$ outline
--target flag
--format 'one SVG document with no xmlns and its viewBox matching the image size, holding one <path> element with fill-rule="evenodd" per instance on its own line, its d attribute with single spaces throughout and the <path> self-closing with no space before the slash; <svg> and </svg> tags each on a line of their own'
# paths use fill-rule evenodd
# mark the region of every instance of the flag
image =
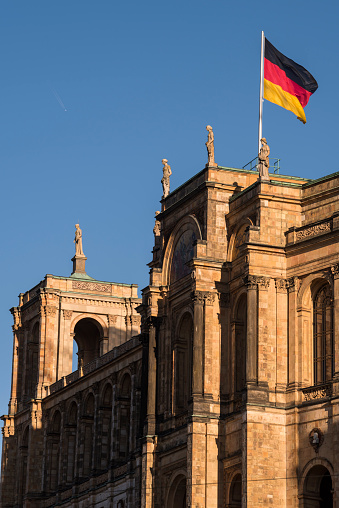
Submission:
<svg viewBox="0 0 339 508">
<path fill-rule="evenodd" d="M 264 73 L 264 99 L 274 103 L 286 109 L 292 111 L 305 125 L 306 119 L 304 109 L 307 104 L 310 97 L 318 88 L 318 84 L 312 75 L 303 67 L 281 53 L 265 38 Z"/>
</svg>

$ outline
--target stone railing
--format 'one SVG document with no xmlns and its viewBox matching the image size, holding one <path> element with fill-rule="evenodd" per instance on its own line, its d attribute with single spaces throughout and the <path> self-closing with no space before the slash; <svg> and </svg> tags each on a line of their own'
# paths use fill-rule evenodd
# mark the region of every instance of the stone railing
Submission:
<svg viewBox="0 0 339 508">
<path fill-rule="evenodd" d="M 326 383 L 328 384 L 324 384 L 301 389 L 303 390 L 302 391 L 304 396 L 304 401 L 310 401 L 331 397 L 333 392 L 332 385 L 331 383 Z"/>
<path fill-rule="evenodd" d="M 140 341 L 139 336 L 137 336 L 124 343 L 116 347 L 104 355 L 95 359 L 91 362 L 87 364 L 81 369 L 79 369 L 66 376 L 64 376 L 56 382 L 45 388 L 46 390 L 46 396 L 50 395 L 58 391 L 82 377 L 109 363 L 113 360 L 118 358 L 129 351 L 140 345 Z"/>
</svg>

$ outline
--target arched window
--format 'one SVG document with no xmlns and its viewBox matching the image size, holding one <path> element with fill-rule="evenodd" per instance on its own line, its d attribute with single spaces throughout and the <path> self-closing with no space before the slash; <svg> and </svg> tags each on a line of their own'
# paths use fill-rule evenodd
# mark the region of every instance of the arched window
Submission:
<svg viewBox="0 0 339 508">
<path fill-rule="evenodd" d="M 75 325 L 74 332 L 74 339 L 78 348 L 78 368 L 79 368 L 89 363 L 99 357 L 100 353 L 100 342 L 103 336 L 103 332 L 102 328 L 98 322 L 91 318 L 83 318 Z"/>
<path fill-rule="evenodd" d="M 66 440 L 66 445 L 67 449 L 66 454 L 67 459 L 66 470 L 66 480 L 67 484 L 72 483 L 74 479 L 75 469 L 76 445 L 77 421 L 77 415 L 78 411 L 76 402 L 72 402 L 71 406 L 70 406 L 67 419 Z"/>
<path fill-rule="evenodd" d="M 99 470 L 104 470 L 108 468 L 110 458 L 111 436 L 112 408 L 112 388 L 109 383 L 104 389 L 101 400 L 101 404 L 99 410 L 99 429 L 97 441 L 98 455 L 97 463 Z"/>
<path fill-rule="evenodd" d="M 39 366 L 38 362 L 39 354 L 39 323 L 35 323 L 31 332 L 28 339 L 26 351 L 26 364 L 25 387 L 25 394 L 27 399 L 35 398 L 35 392 L 36 386 L 38 382 L 38 372 Z"/>
<path fill-rule="evenodd" d="M 332 479 L 328 469 L 324 466 L 319 464 L 311 468 L 305 479 L 302 499 L 304 508 L 333 508 L 333 500 Z"/>
<path fill-rule="evenodd" d="M 123 378 L 120 386 L 119 395 L 119 437 L 118 441 L 119 451 L 119 459 L 124 461 L 128 458 L 129 450 L 130 429 L 131 391 L 131 378 L 127 373 Z"/>
<path fill-rule="evenodd" d="M 330 286 L 327 284 L 320 288 L 314 296 L 313 305 L 313 334 L 314 356 L 314 385 L 325 383 L 331 379 L 333 375 L 333 362 L 334 358 L 333 351 L 333 303 Z"/>
<path fill-rule="evenodd" d="M 174 373 L 174 405 L 176 413 L 187 410 L 189 400 L 191 396 L 192 388 L 192 348 L 193 322 L 191 314 L 186 313 L 181 320 L 177 335 L 174 340 L 173 349 Z"/>
<path fill-rule="evenodd" d="M 229 503 L 227 506 L 230 508 L 235 508 L 239 507 L 240 508 L 242 504 L 242 477 L 240 473 L 237 473 L 232 480 L 230 487 L 229 496 Z"/>
<path fill-rule="evenodd" d="M 82 434 L 83 454 L 83 476 L 89 476 L 91 472 L 92 468 L 93 446 L 93 438 L 94 416 L 95 403 L 94 396 L 91 392 L 87 398 L 84 409 L 83 422 Z"/>
</svg>

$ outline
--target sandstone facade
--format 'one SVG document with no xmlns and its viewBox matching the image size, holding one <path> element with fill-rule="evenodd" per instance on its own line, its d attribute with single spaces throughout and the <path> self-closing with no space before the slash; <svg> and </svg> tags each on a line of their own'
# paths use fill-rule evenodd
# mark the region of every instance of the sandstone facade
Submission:
<svg viewBox="0 0 339 508">
<path fill-rule="evenodd" d="M 209 166 L 162 200 L 162 211 L 156 216 L 155 239 L 149 285 L 142 292 L 142 300 L 137 300 L 136 287 L 82 279 L 76 274 L 70 277 L 47 276 L 42 283 L 20 297 L 20 305 L 12 310 L 14 321 L 13 377 L 9 414 L 4 416 L 2 471 L 2 507 L 78 507 L 207 508 L 272 506 L 282 508 L 335 506 L 338 502 L 339 438 L 339 172 L 315 181 L 273 174 L 266 180 L 259 180 L 257 171 Z M 79 348 L 79 368 L 72 373 L 72 351 L 73 337 Z"/>
</svg>

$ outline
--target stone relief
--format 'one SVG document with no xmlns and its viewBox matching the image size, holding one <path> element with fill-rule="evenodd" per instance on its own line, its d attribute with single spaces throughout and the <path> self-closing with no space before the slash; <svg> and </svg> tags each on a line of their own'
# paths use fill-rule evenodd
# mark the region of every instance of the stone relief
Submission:
<svg viewBox="0 0 339 508">
<path fill-rule="evenodd" d="M 157 217 L 160 213 L 161 212 L 157 211 L 155 213 L 156 218 L 155 223 L 155 225 L 153 229 L 153 232 L 156 237 L 159 237 L 161 234 L 161 223 L 158 219 L 157 221 Z"/>
<path fill-rule="evenodd" d="M 312 401 L 312 400 L 324 398 L 332 396 L 332 387 L 331 383 L 326 385 L 318 386 L 314 387 L 306 388 L 302 390 L 303 392 L 305 401 Z"/>
<path fill-rule="evenodd" d="M 111 285 L 107 284 L 103 284 L 90 282 L 77 281 L 73 281 L 72 283 L 72 287 L 73 289 L 77 289 L 93 291 L 97 291 L 102 293 L 104 292 L 111 293 Z"/>
<path fill-rule="evenodd" d="M 296 240 L 300 240 L 313 236 L 323 233 L 331 231 L 331 224 L 330 222 L 326 222 L 326 223 L 315 225 L 307 228 L 301 231 L 297 231 L 296 234 Z"/>
</svg>

